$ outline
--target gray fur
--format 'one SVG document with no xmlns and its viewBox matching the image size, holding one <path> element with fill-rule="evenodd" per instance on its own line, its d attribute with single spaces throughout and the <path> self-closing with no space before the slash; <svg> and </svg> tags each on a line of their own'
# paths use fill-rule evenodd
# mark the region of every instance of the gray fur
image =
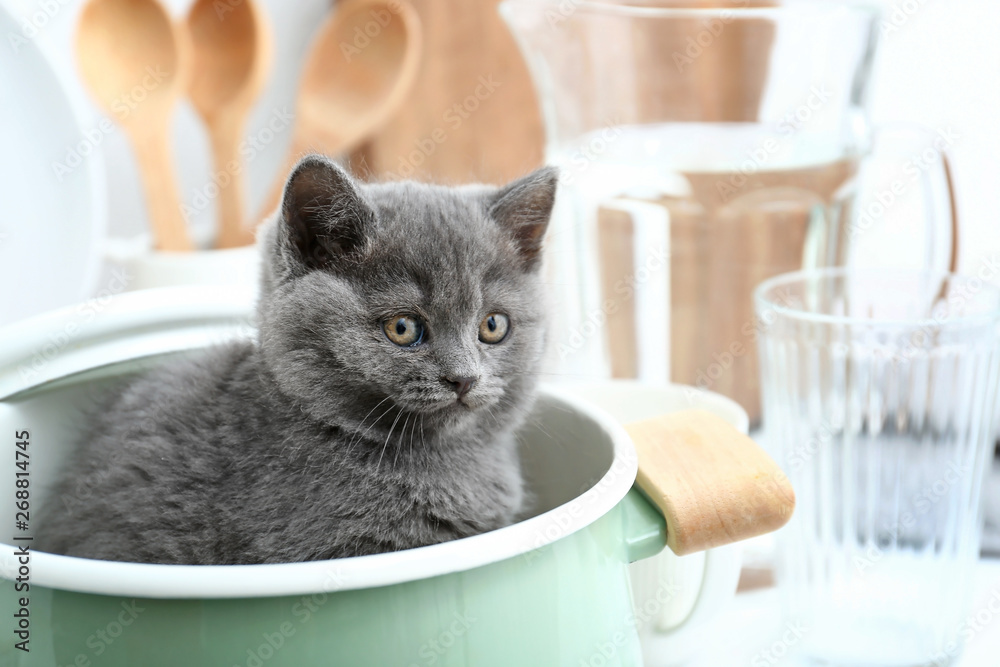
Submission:
<svg viewBox="0 0 1000 667">
<path fill-rule="evenodd" d="M 104 408 L 55 493 L 35 543 L 43 550 L 88 558 L 157 563 L 224 564 L 305 561 L 400 550 L 481 533 L 510 524 L 522 509 L 524 496 L 514 434 L 532 405 L 536 375 L 543 349 L 543 296 L 537 272 L 538 246 L 552 207 L 557 174 L 545 168 L 500 190 L 481 186 L 454 189 L 410 183 L 360 185 L 327 160 L 311 156 L 298 165 L 287 186 L 281 212 L 263 228 L 259 242 L 265 265 L 257 316 L 260 340 L 221 346 L 195 359 L 167 364 L 125 386 Z M 381 319 L 400 312 L 421 314 L 427 321 L 427 340 L 417 348 L 398 348 L 383 334 Z M 478 341 L 479 322 L 495 310 L 509 315 L 512 328 L 503 342 L 491 346 Z M 479 378 L 461 401 L 441 377 Z M 78 493 L 87 484 L 98 484 L 94 492 Z"/>
</svg>

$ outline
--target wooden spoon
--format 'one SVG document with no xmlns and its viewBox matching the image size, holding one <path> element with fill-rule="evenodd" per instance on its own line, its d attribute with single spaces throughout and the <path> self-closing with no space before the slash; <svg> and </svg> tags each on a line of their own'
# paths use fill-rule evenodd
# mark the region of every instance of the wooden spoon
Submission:
<svg viewBox="0 0 1000 667">
<path fill-rule="evenodd" d="M 215 172 L 229 177 L 219 184 L 217 247 L 223 248 L 247 245 L 253 243 L 253 231 L 245 225 L 243 168 L 239 156 L 239 146 L 244 133 L 247 117 L 265 82 L 271 59 L 271 41 L 265 18 L 256 3 L 251 0 L 221 4 L 216 0 L 197 0 L 190 9 L 185 21 L 193 46 L 191 76 L 188 85 L 188 94 L 194 107 L 205 122 L 210 136 Z"/>
<path fill-rule="evenodd" d="M 544 161 L 544 136 L 539 100 L 524 59 L 513 34 L 498 11 L 498 0 L 410 0 L 422 22 L 425 47 L 416 81 L 399 109 L 363 144 L 352 153 L 352 164 L 377 178 L 415 178 L 439 182 L 462 182 L 506 183 L 540 166 Z M 554 38 L 562 28 L 573 23 L 580 3 L 571 1 L 560 4 L 539 2 L 538 14 Z M 431 135 L 441 138 L 442 128 L 447 137 L 431 151 L 412 152 Z M 496 82 L 498 86 L 482 86 L 483 81 Z M 573 18 L 565 21 L 561 11 Z"/>
<path fill-rule="evenodd" d="M 172 110 L 179 94 L 184 89 L 187 51 L 185 40 L 157 0 L 91 0 L 82 12 L 77 28 L 76 51 L 82 75 L 94 98 L 122 127 L 131 141 L 144 186 L 151 225 L 157 250 L 190 251 L 192 245 L 181 211 L 168 137 Z"/>
<path fill-rule="evenodd" d="M 301 156 L 312 151 L 337 156 L 357 146 L 392 115 L 405 98 L 415 79 L 422 49 L 422 29 L 416 12 L 406 0 L 342 0 L 321 27 L 306 62 L 297 98 L 295 127 L 288 158 L 264 204 L 261 220 L 277 207 L 289 172 Z"/>
</svg>

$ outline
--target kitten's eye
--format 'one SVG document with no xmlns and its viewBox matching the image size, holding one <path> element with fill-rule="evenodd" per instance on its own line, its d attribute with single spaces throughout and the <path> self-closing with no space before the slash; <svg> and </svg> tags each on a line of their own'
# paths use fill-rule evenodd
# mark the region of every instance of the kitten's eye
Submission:
<svg viewBox="0 0 1000 667">
<path fill-rule="evenodd" d="M 407 315 L 402 315 L 389 318 L 383 322 L 383 329 L 388 339 L 395 344 L 401 346 L 406 347 L 415 346 L 422 341 L 424 332 L 424 327 L 422 322 L 415 317 Z"/>
<path fill-rule="evenodd" d="M 491 313 L 480 323 L 478 339 L 484 343 L 493 344 L 501 342 L 507 335 L 509 328 L 509 319 L 506 315 L 498 313 Z"/>
</svg>

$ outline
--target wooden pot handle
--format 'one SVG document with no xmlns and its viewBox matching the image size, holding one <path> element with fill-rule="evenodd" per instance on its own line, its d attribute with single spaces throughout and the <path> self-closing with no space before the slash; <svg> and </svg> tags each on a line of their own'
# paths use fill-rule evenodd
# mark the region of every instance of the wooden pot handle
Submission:
<svg viewBox="0 0 1000 667">
<path fill-rule="evenodd" d="M 736 542 L 777 530 L 791 518 L 795 503 L 794 491 L 786 475 L 760 446 L 720 417 L 704 410 L 686 410 L 631 424 L 626 427 L 636 447 L 639 465 L 637 485 L 665 517 L 667 526 L 667 545 L 676 555 L 684 555 Z"/>
</svg>

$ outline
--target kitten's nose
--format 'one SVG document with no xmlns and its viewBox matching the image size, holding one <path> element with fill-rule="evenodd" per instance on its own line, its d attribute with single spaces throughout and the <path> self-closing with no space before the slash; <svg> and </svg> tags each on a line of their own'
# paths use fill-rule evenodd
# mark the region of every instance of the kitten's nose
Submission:
<svg viewBox="0 0 1000 667">
<path fill-rule="evenodd" d="M 444 377 L 441 379 L 455 391 L 459 399 L 465 396 L 473 387 L 477 379 L 473 377 L 462 377 L 454 378 Z"/>
</svg>

